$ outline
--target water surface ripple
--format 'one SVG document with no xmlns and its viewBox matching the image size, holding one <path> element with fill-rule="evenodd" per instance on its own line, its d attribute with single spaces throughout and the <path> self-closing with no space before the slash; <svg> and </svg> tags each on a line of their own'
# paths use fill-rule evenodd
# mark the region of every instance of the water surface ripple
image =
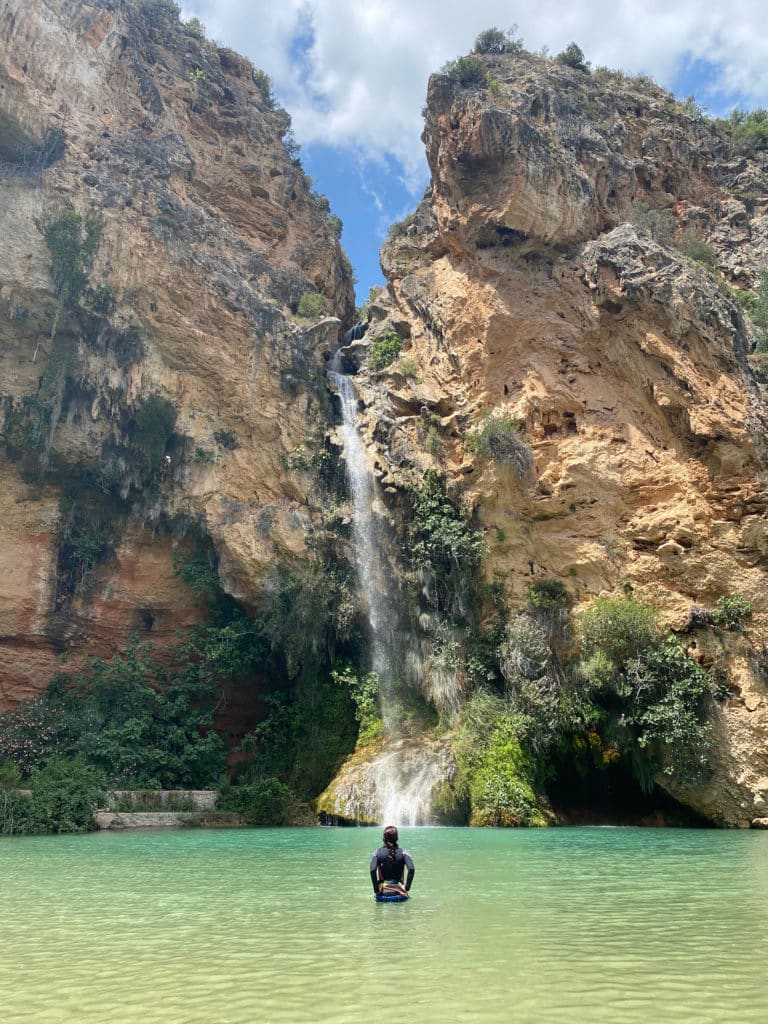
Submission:
<svg viewBox="0 0 768 1024">
<path fill-rule="evenodd" d="M 287 829 L 113 834 L 0 839 L 2 938 L 0 945 L 0 1018 L 3 1023 L 228 1024 L 327 1022 L 331 1024 L 365 1024 L 383 1016 L 425 1024 L 468 1022 L 659 1024 L 748 1024 L 768 1021 L 765 952 L 768 947 L 768 833 L 622 829 L 567 829 L 536 831 L 409 829 L 402 837 L 418 865 L 413 899 L 405 905 L 375 905 L 367 879 L 368 856 L 379 840 L 378 829 Z"/>
</svg>

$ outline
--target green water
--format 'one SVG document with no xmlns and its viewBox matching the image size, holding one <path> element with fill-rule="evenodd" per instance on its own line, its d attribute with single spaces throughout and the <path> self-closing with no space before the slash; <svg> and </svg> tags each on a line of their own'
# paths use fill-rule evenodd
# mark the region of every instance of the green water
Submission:
<svg viewBox="0 0 768 1024">
<path fill-rule="evenodd" d="M 401 837 L 417 863 L 414 897 L 408 904 L 377 905 L 372 899 L 367 863 L 380 831 L 365 829 L 198 831 L 0 839 L 0 1020 L 5 1024 L 20 1022 L 253 1024 L 259 1022 L 364 1024 L 382 1019 L 407 1022 L 536 1022 L 664 1024 L 668 1022 L 766 1022 L 768 1013 L 768 833 L 597 828 L 538 831 L 410 829 Z"/>
</svg>

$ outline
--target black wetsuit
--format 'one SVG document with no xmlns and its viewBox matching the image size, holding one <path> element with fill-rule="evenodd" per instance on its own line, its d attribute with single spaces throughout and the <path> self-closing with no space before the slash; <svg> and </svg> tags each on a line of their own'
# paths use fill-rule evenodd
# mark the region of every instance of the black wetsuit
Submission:
<svg viewBox="0 0 768 1024">
<path fill-rule="evenodd" d="M 379 893 L 380 882 L 394 882 L 402 884 L 404 875 L 407 867 L 407 876 L 405 882 L 405 889 L 409 892 L 415 873 L 414 863 L 408 851 L 397 847 L 394 852 L 394 858 L 390 857 L 390 849 L 384 846 L 376 850 L 372 856 L 370 866 L 370 873 L 374 892 Z"/>
</svg>

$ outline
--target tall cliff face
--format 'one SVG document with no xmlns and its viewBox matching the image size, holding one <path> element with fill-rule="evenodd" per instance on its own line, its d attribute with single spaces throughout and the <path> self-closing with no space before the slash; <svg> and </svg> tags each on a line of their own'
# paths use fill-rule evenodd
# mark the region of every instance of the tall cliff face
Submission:
<svg viewBox="0 0 768 1024">
<path fill-rule="evenodd" d="M 302 556 L 316 516 L 312 495 L 286 469 L 286 455 L 324 425 L 323 356 L 335 347 L 340 322 L 350 322 L 354 308 L 351 273 L 327 207 L 282 142 L 290 120 L 273 102 L 266 82 L 247 60 L 186 32 L 167 3 L 111 0 L 9 0 L 0 11 L 0 437 L 0 505 L 0 710 L 41 690 L 62 651 L 111 653 L 134 631 L 164 641 L 201 616 L 201 600 L 175 575 L 172 550 L 192 522 L 213 541 L 225 590 L 253 605 L 276 561 Z M 322 292 L 331 318 L 313 326 L 294 317 L 298 301 L 306 293 Z"/>
<path fill-rule="evenodd" d="M 579 603 L 624 589 L 661 608 L 667 624 L 680 632 L 694 657 L 727 673 L 730 697 L 718 713 L 715 774 L 693 786 L 660 779 L 680 800 L 716 821 L 742 825 L 765 812 L 768 795 L 768 701 L 766 681 L 768 526 L 766 480 L 768 407 L 762 370 L 751 358 L 754 330 L 734 300 L 734 287 L 752 287 L 767 257 L 764 161 L 727 158 L 727 146 L 715 128 L 648 81 L 588 74 L 525 54 L 484 59 L 493 88 L 463 88 L 441 74 L 430 79 L 424 136 L 433 181 L 415 214 L 393 230 L 381 253 L 389 288 L 373 306 L 368 339 L 394 331 L 404 343 L 401 358 L 378 374 L 362 368 L 357 379 L 367 406 L 363 426 L 383 483 L 395 490 L 434 466 L 484 529 L 489 550 L 484 562 L 487 579 L 501 580 L 512 607 L 519 607 L 533 579 L 560 579 Z M 530 476 L 470 452 L 467 438 L 491 409 L 522 423 L 535 460 Z M 724 631 L 684 633 L 689 609 L 737 593 L 749 598 L 755 610 L 747 638 Z M 668 228 L 661 244 L 629 220 L 647 221 L 660 216 Z M 708 259 L 709 268 L 682 254 L 685 248 Z M 348 359 L 362 361 L 353 346 Z"/>
</svg>

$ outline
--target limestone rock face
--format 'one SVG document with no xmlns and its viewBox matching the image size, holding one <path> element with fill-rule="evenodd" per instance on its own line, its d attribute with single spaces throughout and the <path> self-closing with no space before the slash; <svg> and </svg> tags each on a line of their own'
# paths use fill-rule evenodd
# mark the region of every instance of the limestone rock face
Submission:
<svg viewBox="0 0 768 1024">
<path fill-rule="evenodd" d="M 611 83 L 530 55 L 485 58 L 495 89 L 462 88 L 440 75 L 430 79 L 424 137 L 433 179 L 416 214 L 392 231 L 381 253 L 389 288 L 373 307 L 367 339 L 393 329 L 403 341 L 402 357 L 384 372 L 358 374 L 368 446 L 386 484 L 397 487 L 435 465 L 487 532 L 487 579 L 502 579 L 513 608 L 534 578 L 561 578 L 579 603 L 624 587 L 661 608 L 669 626 L 682 632 L 691 604 L 713 605 L 720 596 L 738 593 L 752 601 L 754 612 L 746 637 L 720 632 L 715 640 L 687 633 L 692 653 L 728 674 L 730 697 L 718 713 L 716 769 L 707 782 L 685 788 L 660 779 L 678 798 L 716 822 L 744 826 L 763 812 L 768 761 L 766 672 L 768 516 L 765 383 L 753 356 L 754 330 L 734 300 L 733 285 L 754 284 L 765 254 L 766 168 L 761 160 L 727 161 L 725 143 L 715 128 L 649 82 L 615 77 Z M 502 411 L 521 423 L 535 459 L 531 475 L 471 454 L 466 436 L 489 410 Z M 664 215 L 667 235 L 657 242 L 644 228 L 642 212 Z M 694 228 L 713 269 L 683 255 Z M 424 418 L 431 424 L 431 444 L 425 444 Z"/>
<path fill-rule="evenodd" d="M 0 432 L 3 447 L 0 534 L 0 710 L 42 689 L 61 651 L 111 653 L 134 630 L 165 640 L 201 615 L 200 601 L 175 575 L 172 562 L 180 522 L 194 523 L 214 541 L 224 587 L 247 604 L 256 603 L 265 578 L 279 558 L 301 558 L 316 515 L 311 494 L 285 466 L 285 457 L 326 421 L 319 389 L 324 357 L 336 347 L 339 328 L 351 322 L 354 307 L 351 274 L 325 199 L 316 195 L 282 140 L 290 124 L 246 59 L 190 34 L 159 5 L 130 0 L 7 0 L 0 13 Z M 62 596 L 61 539 L 67 520 L 62 495 L 69 481 L 102 479 L 108 465 L 113 476 L 105 483 L 121 501 L 122 527 L 84 587 Z M 100 222 L 98 245 L 78 303 L 62 301 L 44 231 L 66 209 Z M 136 476 L 128 459 L 139 413 L 150 397 L 171 404 L 177 419 L 149 491 Z M 313 326 L 292 314 L 303 292 L 322 292 L 330 318 Z"/>
</svg>

